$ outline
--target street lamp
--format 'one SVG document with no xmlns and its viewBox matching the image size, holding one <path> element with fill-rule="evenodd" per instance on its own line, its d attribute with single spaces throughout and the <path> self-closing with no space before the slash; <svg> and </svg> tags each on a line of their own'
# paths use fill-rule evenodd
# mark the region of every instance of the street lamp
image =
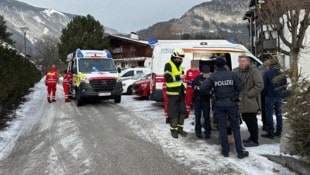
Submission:
<svg viewBox="0 0 310 175">
<path fill-rule="evenodd" d="M 27 49 L 26 42 L 26 34 L 29 29 L 28 27 L 22 27 L 20 28 L 24 34 L 24 51 L 25 53 L 23 54 L 27 55 L 27 51 L 26 47 Z"/>
</svg>

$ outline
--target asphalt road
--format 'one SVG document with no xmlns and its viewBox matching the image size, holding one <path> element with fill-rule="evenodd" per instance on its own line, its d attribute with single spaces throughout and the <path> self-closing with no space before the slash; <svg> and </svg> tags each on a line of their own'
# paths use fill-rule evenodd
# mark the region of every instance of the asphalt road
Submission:
<svg viewBox="0 0 310 175">
<path fill-rule="evenodd" d="M 108 174 L 125 175 L 130 174 L 139 175 L 158 174 L 162 175 L 169 174 L 195 174 L 190 168 L 180 164 L 175 160 L 164 154 L 160 147 L 143 140 L 133 133 L 124 123 L 120 122 L 115 114 L 116 106 L 112 101 L 97 103 L 80 107 L 76 107 L 75 102 L 65 103 L 58 98 L 56 103 L 48 104 L 45 99 L 45 89 L 41 86 L 43 95 L 37 106 L 31 107 L 32 115 L 38 116 L 38 121 L 32 121 L 34 122 L 29 131 L 22 134 L 18 140 L 11 154 L 5 159 L 0 162 L 0 174 L 7 175 L 9 174 L 16 175 L 62 174 L 76 175 L 77 174 Z M 119 110 L 126 110 L 124 107 Z M 127 111 L 121 111 L 123 114 Z M 60 93 L 59 97 L 63 96 Z"/>
</svg>

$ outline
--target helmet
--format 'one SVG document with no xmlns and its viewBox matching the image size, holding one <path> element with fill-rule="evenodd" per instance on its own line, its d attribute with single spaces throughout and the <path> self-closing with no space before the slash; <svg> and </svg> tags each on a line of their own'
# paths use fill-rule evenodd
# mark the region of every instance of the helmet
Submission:
<svg viewBox="0 0 310 175">
<path fill-rule="evenodd" d="M 185 53 L 183 49 L 177 48 L 173 50 L 172 57 L 177 58 L 182 58 L 182 60 L 185 56 Z"/>
<path fill-rule="evenodd" d="M 51 71 L 55 71 L 53 72 L 57 71 L 57 69 L 55 65 L 52 65 L 51 67 Z"/>
</svg>

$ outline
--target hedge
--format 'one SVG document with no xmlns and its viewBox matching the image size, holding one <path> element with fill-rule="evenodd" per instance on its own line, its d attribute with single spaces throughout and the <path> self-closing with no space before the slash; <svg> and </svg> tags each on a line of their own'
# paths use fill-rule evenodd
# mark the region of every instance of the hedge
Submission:
<svg viewBox="0 0 310 175">
<path fill-rule="evenodd" d="M 37 69 L 33 63 L 32 63 L 26 58 L 18 54 L 14 49 L 10 49 L 0 46 L 0 105 L 4 103 L 11 98 L 19 98 L 23 96 L 33 85 L 41 79 L 41 72 Z"/>
</svg>

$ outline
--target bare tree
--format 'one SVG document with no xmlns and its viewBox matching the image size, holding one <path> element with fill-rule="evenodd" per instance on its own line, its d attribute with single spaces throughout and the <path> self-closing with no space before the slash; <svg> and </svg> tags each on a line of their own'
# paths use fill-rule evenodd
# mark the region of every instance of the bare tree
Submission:
<svg viewBox="0 0 310 175">
<path fill-rule="evenodd" d="M 290 76 L 293 83 L 297 83 L 298 81 L 300 71 L 298 70 L 298 66 L 299 56 L 303 48 L 305 48 L 305 36 L 308 28 L 310 24 L 310 0 L 299 0 L 295 1 L 289 0 L 267 0 L 261 7 L 259 11 L 259 16 L 265 24 L 278 34 L 279 38 L 282 42 L 289 49 L 285 49 L 282 47 L 278 47 L 279 51 L 286 55 L 290 57 L 290 65 L 291 63 Z"/>
<path fill-rule="evenodd" d="M 38 43 L 38 55 L 35 55 L 42 66 L 42 70 L 43 72 L 47 72 L 52 65 L 55 65 L 61 68 L 62 64 L 58 54 L 58 47 L 57 45 L 59 41 L 57 38 L 52 37 L 48 36 L 44 36 L 42 40 Z"/>
</svg>

